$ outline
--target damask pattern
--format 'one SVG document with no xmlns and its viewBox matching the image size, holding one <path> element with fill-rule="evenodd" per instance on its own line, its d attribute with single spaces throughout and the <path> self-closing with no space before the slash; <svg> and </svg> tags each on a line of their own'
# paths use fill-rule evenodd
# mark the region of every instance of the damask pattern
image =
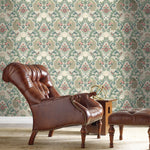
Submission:
<svg viewBox="0 0 150 150">
<path fill-rule="evenodd" d="M 103 84 L 108 91 L 107 94 L 107 98 L 114 98 L 118 99 L 114 105 L 116 111 L 122 108 L 141 107 L 150 107 L 150 21 L 150 0 L 0 0 L 0 76 L 2 79 L 2 72 L 4 67 L 11 62 L 15 61 L 30 64 L 35 63 L 45 65 L 49 70 L 53 82 L 56 88 L 60 93 L 62 95 L 89 92 L 92 85 L 97 84 Z M 27 103 L 19 91 L 11 84 L 6 84 L 2 81 L 0 85 L 0 116 L 27 116 L 31 114 Z"/>
</svg>

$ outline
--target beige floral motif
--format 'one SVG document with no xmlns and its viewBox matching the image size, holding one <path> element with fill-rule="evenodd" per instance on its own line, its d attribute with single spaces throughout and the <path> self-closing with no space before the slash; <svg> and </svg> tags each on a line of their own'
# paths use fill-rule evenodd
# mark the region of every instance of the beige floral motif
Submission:
<svg viewBox="0 0 150 150">
<path fill-rule="evenodd" d="M 137 47 L 137 43 L 135 39 L 131 39 L 130 44 L 132 49 L 135 50 Z"/>
<path fill-rule="evenodd" d="M 95 40 L 91 39 L 88 43 L 89 47 L 91 50 L 95 50 L 96 48 L 96 44 L 97 44 Z"/>
<path fill-rule="evenodd" d="M 82 77 L 78 77 L 74 82 L 74 84 L 77 89 L 81 88 L 81 87 L 83 83 L 82 79 L 80 78 Z"/>
<path fill-rule="evenodd" d="M 97 20 L 95 24 L 96 30 L 101 30 L 103 28 L 104 24 L 102 20 L 100 19 L 101 20 Z"/>
<path fill-rule="evenodd" d="M 49 51 L 50 50 L 54 50 L 55 48 L 55 42 L 51 39 L 49 39 L 47 43 Z"/>
<path fill-rule="evenodd" d="M 69 29 L 71 30 L 75 30 L 76 26 L 76 23 L 71 19 L 70 19 L 67 25 L 68 25 Z"/>
<path fill-rule="evenodd" d="M 41 44 L 40 39 L 38 39 L 33 42 L 33 46 L 35 50 L 39 50 L 40 49 L 40 45 L 42 45 L 42 42 Z"/>
<path fill-rule="evenodd" d="M 55 3 L 51 0 L 47 0 L 47 1 L 46 5 L 49 11 L 54 11 L 55 9 Z"/>
<path fill-rule="evenodd" d="M 145 25 L 144 20 L 142 18 L 137 24 L 137 29 L 139 30 L 143 30 Z"/>
<path fill-rule="evenodd" d="M 140 58 L 137 62 L 137 68 L 139 69 L 143 69 L 145 64 L 145 59 L 144 58 Z"/>
<path fill-rule="evenodd" d="M 5 45 L 6 43 L 6 48 L 9 50 L 13 49 L 13 42 L 9 39 L 8 38 L 6 42 Z"/>
<path fill-rule="evenodd" d="M 18 111 L 18 114 L 21 116 L 29 116 L 31 114 L 31 110 L 24 110 L 22 109 Z"/>
<path fill-rule="evenodd" d="M 62 64 L 61 60 L 62 59 L 59 58 L 55 59 L 53 64 L 55 69 L 60 69 Z"/>
<path fill-rule="evenodd" d="M 4 3 L 5 1 L 5 6 L 8 11 L 12 11 L 13 9 L 13 2 L 12 4 L 11 0 L 5 0 Z"/>
<path fill-rule="evenodd" d="M 116 6 L 116 8 L 118 11 L 122 11 L 124 6 L 126 6 L 124 4 L 124 0 L 119 0 L 119 1 Z"/>
<path fill-rule="evenodd" d="M 76 64 L 74 60 L 71 58 L 67 61 L 67 65 L 68 65 L 70 69 L 75 69 Z"/>
<path fill-rule="evenodd" d="M 136 102 L 138 108 L 144 108 L 145 106 L 145 102 L 144 97 L 141 97 L 137 99 Z"/>
<path fill-rule="evenodd" d="M 116 85 L 118 89 L 122 88 L 124 83 L 124 82 L 122 77 L 119 77 L 116 82 Z"/>
<path fill-rule="evenodd" d="M 149 80 L 150 76 L 150 71 L 148 70 L 144 72 L 141 73 L 143 74 L 141 74 L 139 79 L 141 80 L 139 81 L 145 80 Z"/>
<path fill-rule="evenodd" d="M 95 65 L 96 69 L 102 69 L 102 67 L 104 64 L 104 63 L 101 58 L 100 58 L 96 60 Z"/>
<path fill-rule="evenodd" d="M 116 30 L 117 26 L 117 25 L 116 21 L 112 20 L 111 20 L 109 24 L 111 26 L 111 30 Z"/>
<path fill-rule="evenodd" d="M 117 61 L 115 59 L 111 58 L 109 62 L 109 65 L 111 65 L 111 69 L 116 69 L 117 67 Z"/>
<path fill-rule="evenodd" d="M 12 103 L 14 108 L 18 108 L 21 102 L 19 97 L 18 97 L 16 98 L 12 101 Z"/>
<path fill-rule="evenodd" d="M 75 49 L 79 50 L 83 48 L 82 47 L 83 44 L 81 39 L 79 39 L 75 41 L 74 44 L 75 45 Z"/>
<path fill-rule="evenodd" d="M 26 25 L 28 28 L 28 30 L 33 30 L 34 28 L 34 22 L 33 21 L 29 19 L 26 24 Z"/>
<path fill-rule="evenodd" d="M 137 5 L 136 1 L 134 0 L 130 0 L 130 4 L 129 5 L 132 11 L 136 11 L 138 6 Z"/>
<path fill-rule="evenodd" d="M 3 12 L 1 12 L 0 15 L 0 20 L 5 20 L 6 22 L 10 22 L 11 17 L 10 16 L 7 12 L 7 14 Z M 0 5 L 0 7 L 1 7 L 1 6 Z"/>
<path fill-rule="evenodd" d="M 21 24 L 18 19 L 14 21 L 13 24 L 13 28 L 14 30 L 18 30 L 21 25 Z"/>
<path fill-rule="evenodd" d="M 90 86 L 92 86 L 97 84 L 97 82 L 92 76 L 90 79 L 89 77 L 88 84 Z"/>
<path fill-rule="evenodd" d="M 124 47 L 124 43 L 122 39 L 119 39 L 116 43 L 117 50 L 118 48 L 119 50 L 123 48 Z"/>
<path fill-rule="evenodd" d="M 144 32 L 144 34 L 142 34 L 141 39 L 143 41 L 145 41 L 150 42 L 150 32 Z"/>
<path fill-rule="evenodd" d="M 61 21 L 59 20 L 61 19 L 59 19 L 55 21 L 53 26 L 54 26 L 55 31 L 56 30 L 60 30 L 62 25 Z"/>
<path fill-rule="evenodd" d="M 39 11 L 40 10 L 42 5 L 40 1 L 41 0 L 36 0 L 33 5 L 34 12 L 35 11 Z"/>
<path fill-rule="evenodd" d="M 130 79 L 130 83 L 132 88 L 136 88 L 138 84 L 137 80 L 135 80 L 137 79 L 133 77 Z"/>
<path fill-rule="evenodd" d="M 74 6 L 76 11 L 81 11 L 83 6 L 83 4 L 81 0 L 79 0 L 75 2 Z"/>
<path fill-rule="evenodd" d="M 10 60 L 10 58 L 7 51 L 6 52 L 2 51 L 0 51 L 0 56 L 1 58 L 5 58 L 5 60 L 8 60 L 6 61 Z"/>
<path fill-rule="evenodd" d="M 89 7 L 91 11 L 95 11 L 96 9 L 96 5 L 95 1 L 91 0 L 90 0 L 88 4 L 88 8 Z"/>
</svg>

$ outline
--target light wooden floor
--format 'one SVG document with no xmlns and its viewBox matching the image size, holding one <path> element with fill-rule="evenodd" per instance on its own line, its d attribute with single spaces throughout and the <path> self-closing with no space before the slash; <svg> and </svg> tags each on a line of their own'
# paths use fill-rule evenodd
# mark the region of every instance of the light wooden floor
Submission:
<svg viewBox="0 0 150 150">
<path fill-rule="evenodd" d="M 48 136 L 47 138 L 48 132 L 49 131 L 40 132 L 38 133 L 36 138 L 35 140 L 35 144 L 32 146 L 27 145 L 31 132 L 32 128 L 32 124 L 0 124 L 0 150 L 31 150 L 29 149 L 36 150 L 78 150 L 78 149 L 82 150 L 80 147 L 81 142 L 80 131 L 80 126 L 71 127 L 59 129 L 55 131 L 53 137 L 49 138 Z M 149 143 L 148 138 L 148 132 L 147 134 L 148 127 L 132 127 L 128 126 L 124 128 L 123 140 L 121 141 L 117 138 L 119 138 L 119 133 L 118 128 L 119 127 L 115 126 L 114 147 L 115 148 L 109 148 L 109 135 L 103 136 L 101 136 L 101 139 L 97 139 L 95 135 L 87 135 L 86 140 L 86 148 L 84 149 L 91 150 L 148 150 Z"/>
</svg>

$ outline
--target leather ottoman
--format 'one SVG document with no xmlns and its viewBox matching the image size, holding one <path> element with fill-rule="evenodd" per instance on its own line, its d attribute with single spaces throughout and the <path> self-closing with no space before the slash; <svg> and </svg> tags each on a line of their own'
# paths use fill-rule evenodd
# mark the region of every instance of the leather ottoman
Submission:
<svg viewBox="0 0 150 150">
<path fill-rule="evenodd" d="M 123 125 L 136 125 L 147 126 L 149 127 L 148 131 L 149 139 L 149 150 L 150 148 L 150 109 L 146 108 L 145 109 L 139 108 L 137 108 L 135 109 L 121 110 L 117 112 L 112 113 L 109 117 L 108 120 L 108 122 L 110 126 L 109 130 L 110 142 L 110 148 L 113 148 L 113 139 L 115 128 L 114 130 L 114 125 L 119 125 L 120 136 L 119 139 L 122 140 L 123 129 Z"/>
</svg>

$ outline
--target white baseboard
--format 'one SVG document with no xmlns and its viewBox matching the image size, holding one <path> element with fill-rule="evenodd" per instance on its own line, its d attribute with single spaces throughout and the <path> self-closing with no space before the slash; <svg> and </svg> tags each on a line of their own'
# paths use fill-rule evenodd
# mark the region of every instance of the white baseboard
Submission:
<svg viewBox="0 0 150 150">
<path fill-rule="evenodd" d="M 16 117 L 6 117 L 0 116 L 0 124 L 32 124 L 33 122 L 33 121 L 32 117 L 28 116 L 30 117 L 20 117 L 22 116 Z"/>
</svg>

